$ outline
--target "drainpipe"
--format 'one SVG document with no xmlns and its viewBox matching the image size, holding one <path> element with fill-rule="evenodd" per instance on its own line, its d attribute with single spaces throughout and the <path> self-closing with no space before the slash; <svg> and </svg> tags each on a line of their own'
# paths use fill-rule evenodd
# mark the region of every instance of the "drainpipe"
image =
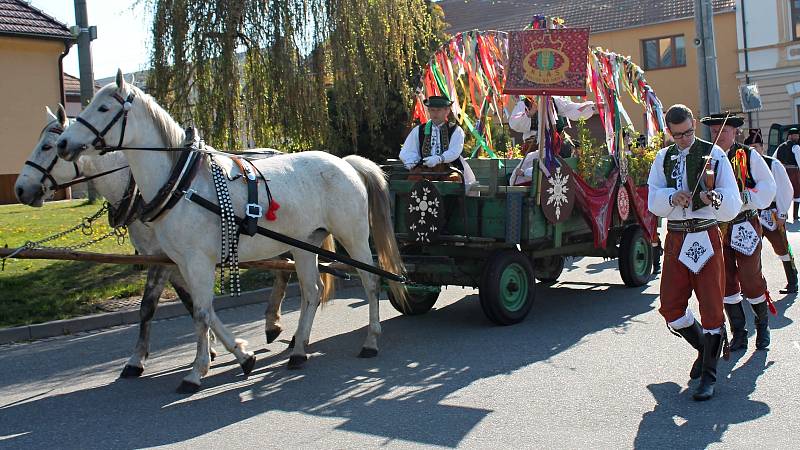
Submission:
<svg viewBox="0 0 800 450">
<path fill-rule="evenodd" d="M 741 12 L 742 22 L 743 42 L 744 52 L 745 74 L 745 83 L 746 85 L 750 83 L 749 72 L 749 60 L 748 47 L 747 32 L 746 19 L 745 0 L 741 0 Z M 747 112 L 748 120 L 748 127 L 751 128 L 753 127 L 752 116 L 752 112 Z"/>
<path fill-rule="evenodd" d="M 63 59 L 68 54 L 70 49 L 73 44 L 73 40 L 64 40 L 65 47 L 65 51 L 60 54 L 58 61 L 59 78 L 60 88 L 60 94 L 59 102 L 65 109 L 66 107 L 65 93 L 64 84 Z"/>
</svg>

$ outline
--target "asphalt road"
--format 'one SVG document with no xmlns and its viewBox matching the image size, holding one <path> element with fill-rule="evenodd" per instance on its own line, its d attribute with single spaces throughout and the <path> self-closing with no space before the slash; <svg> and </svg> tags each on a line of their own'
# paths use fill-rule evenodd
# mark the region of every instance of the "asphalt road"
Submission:
<svg viewBox="0 0 800 450">
<path fill-rule="evenodd" d="M 800 402 L 797 392 L 800 369 L 800 341 L 794 321 L 799 319 L 794 297 L 775 296 L 780 316 L 772 318 L 773 338 L 770 352 L 755 351 L 753 336 L 748 350 L 721 364 L 716 398 L 706 403 L 693 402 L 687 373 L 694 357 L 687 344 L 669 333 L 658 313 L 658 279 L 645 288 L 624 288 L 613 261 L 587 257 L 570 267 L 554 287 L 538 287 L 536 304 L 526 322 L 510 327 L 494 327 L 483 315 L 474 290 L 447 288 L 432 312 L 418 317 L 401 317 L 382 299 L 383 334 L 377 359 L 356 358 L 365 335 L 367 308 L 359 290 L 346 290 L 317 314 L 308 363 L 303 371 L 287 371 L 287 344 L 297 323 L 297 298 L 285 302 L 285 333 L 273 344 L 265 345 L 261 306 L 255 305 L 221 311 L 220 318 L 257 351 L 259 360 L 253 373 L 245 380 L 231 354 L 224 353 L 215 361 L 200 393 L 187 397 L 174 392 L 194 358 L 193 329 L 188 317 L 155 322 L 151 356 L 142 379 L 116 379 L 136 341 L 136 326 L 126 326 L 93 333 L 0 347 L 0 448 L 109 449 L 166 446 L 173 448 L 410 448 L 434 446 L 476 448 L 796 448 L 800 438 Z M 768 243 L 764 252 L 765 273 L 774 293 L 785 283 L 781 268 Z M 749 326 L 752 335 L 752 315 L 747 307 Z M 800 241 L 793 232 L 792 241 L 797 249 Z"/>
</svg>

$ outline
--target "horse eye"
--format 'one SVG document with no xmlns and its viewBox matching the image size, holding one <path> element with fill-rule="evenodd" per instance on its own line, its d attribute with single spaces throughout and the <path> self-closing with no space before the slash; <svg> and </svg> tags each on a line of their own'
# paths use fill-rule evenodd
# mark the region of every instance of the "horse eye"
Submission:
<svg viewBox="0 0 800 450">
<path fill-rule="evenodd" d="M 105 112 L 109 111 L 109 108 L 107 106 L 103 105 L 102 105 L 97 109 L 101 112 Z"/>
<path fill-rule="evenodd" d="M 50 144 L 45 144 L 41 146 L 41 148 L 44 152 L 45 151 L 52 149 L 52 145 Z"/>
</svg>

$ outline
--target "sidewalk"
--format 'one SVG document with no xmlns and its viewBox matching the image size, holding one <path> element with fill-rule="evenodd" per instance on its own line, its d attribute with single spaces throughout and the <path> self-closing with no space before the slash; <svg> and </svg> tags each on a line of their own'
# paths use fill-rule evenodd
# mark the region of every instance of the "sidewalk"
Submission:
<svg viewBox="0 0 800 450">
<path fill-rule="evenodd" d="M 22 341 L 34 340 L 123 325 L 139 323 L 139 315 L 138 302 L 133 307 L 114 312 L 96 314 L 68 319 L 24 326 L 0 329 L 0 344 Z M 228 295 L 215 297 L 214 308 L 218 310 L 259 303 L 265 303 L 270 296 L 272 288 L 266 288 L 253 291 L 243 292 L 238 298 Z M 179 301 L 161 302 L 153 320 L 165 319 L 188 314 L 183 304 Z M 337 289 L 344 289 L 362 286 L 358 277 L 350 280 L 337 280 Z M 286 293 L 286 298 L 300 296 L 300 291 L 298 283 L 292 283 L 287 286 Z"/>
</svg>

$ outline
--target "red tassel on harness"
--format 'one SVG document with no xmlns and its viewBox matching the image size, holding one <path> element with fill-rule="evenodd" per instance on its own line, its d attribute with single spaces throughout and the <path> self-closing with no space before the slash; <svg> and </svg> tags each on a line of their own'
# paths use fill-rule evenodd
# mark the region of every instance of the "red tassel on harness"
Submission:
<svg viewBox="0 0 800 450">
<path fill-rule="evenodd" d="M 777 310 L 773 303 L 773 302 L 770 295 L 768 291 L 767 291 L 765 295 L 769 310 L 772 315 L 777 316 Z"/>
<path fill-rule="evenodd" d="M 280 205 L 273 199 L 271 199 L 268 208 L 267 212 L 265 216 L 268 221 L 275 221 L 277 217 L 275 212 L 280 208 Z"/>
</svg>

